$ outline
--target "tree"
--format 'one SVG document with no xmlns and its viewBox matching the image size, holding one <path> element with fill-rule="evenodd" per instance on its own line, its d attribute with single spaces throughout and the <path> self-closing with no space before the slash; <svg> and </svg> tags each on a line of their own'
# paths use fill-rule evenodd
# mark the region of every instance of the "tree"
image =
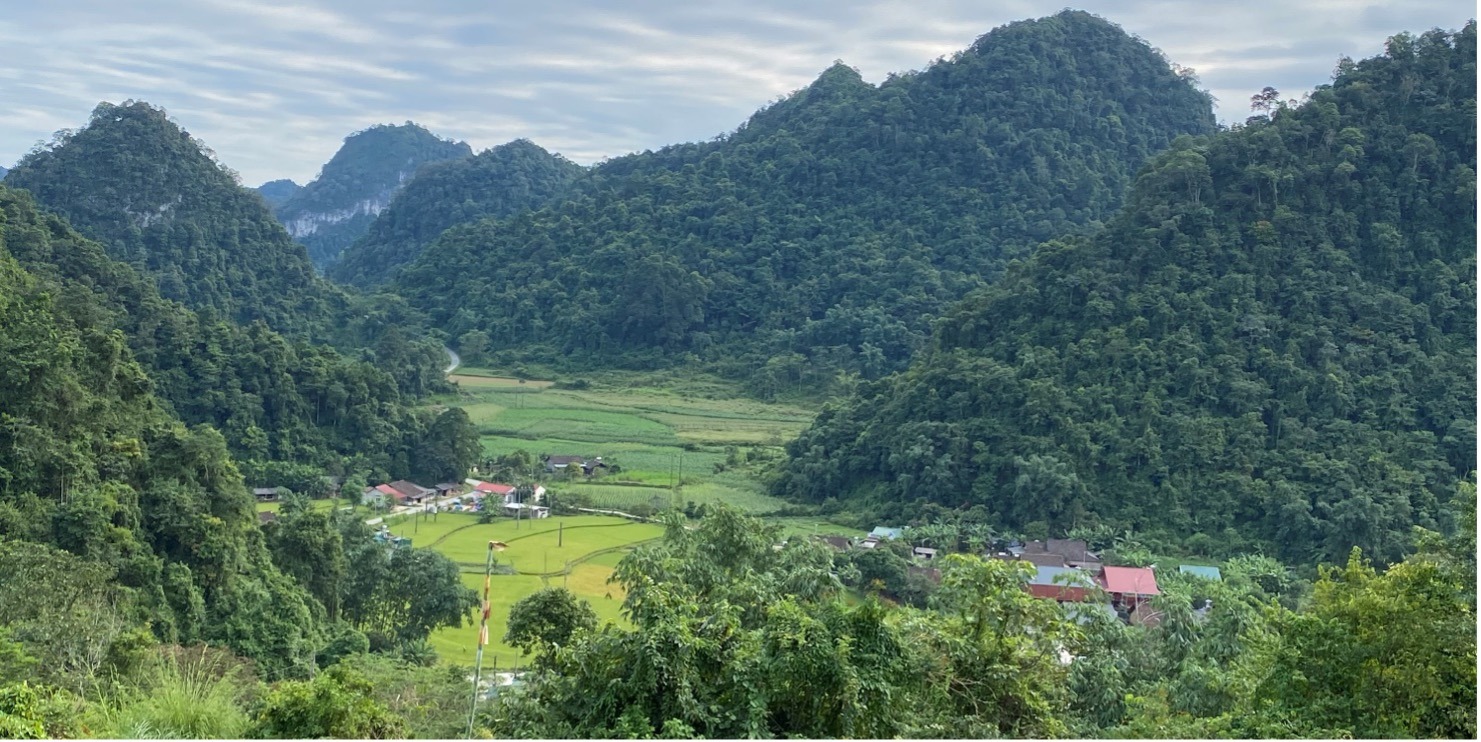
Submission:
<svg viewBox="0 0 1481 742">
<path fill-rule="evenodd" d="M 415 475 L 431 482 L 461 481 L 480 459 L 482 450 L 477 429 L 471 422 L 466 411 L 459 407 L 450 407 L 437 415 L 427 430 L 418 448 L 418 455 L 413 463 Z"/>
<path fill-rule="evenodd" d="M 487 332 L 480 330 L 470 330 L 459 337 L 458 345 L 461 352 L 467 361 L 474 362 L 481 361 L 490 344 L 490 338 Z"/>
<path fill-rule="evenodd" d="M 505 644 L 521 648 L 525 655 L 544 652 L 547 647 L 566 645 L 579 632 L 595 630 L 597 623 L 596 614 L 589 604 L 561 587 L 547 587 L 519 600 L 511 608 L 508 620 L 508 628 L 503 640 Z"/>
<path fill-rule="evenodd" d="M 362 675 L 343 665 L 335 665 L 310 681 L 289 681 L 278 684 L 268 694 L 254 718 L 246 736 L 262 739 L 349 738 L 376 739 L 402 738 L 406 736 L 406 723 L 374 698 L 374 688 Z"/>
</svg>

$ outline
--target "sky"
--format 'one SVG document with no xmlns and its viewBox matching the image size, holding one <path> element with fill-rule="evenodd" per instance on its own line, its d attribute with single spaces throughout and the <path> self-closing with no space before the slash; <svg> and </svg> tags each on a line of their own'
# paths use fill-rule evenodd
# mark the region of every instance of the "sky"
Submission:
<svg viewBox="0 0 1481 742">
<path fill-rule="evenodd" d="M 757 109 L 810 83 L 836 59 L 855 67 L 872 83 L 962 50 L 990 29 L 1015 20 L 1052 15 L 1065 7 L 1064 0 L 913 0 L 890 2 L 755 0 L 544 0 L 537 2 L 358 0 L 5 0 L 0 27 L 0 165 L 8 166 L 59 129 L 81 127 L 97 102 L 138 99 L 163 107 L 251 186 L 280 177 L 309 182 L 349 134 L 378 123 L 418 122 L 441 136 L 468 141 L 477 151 L 523 137 L 582 164 L 679 142 L 709 139 L 733 130 Z M 1459 28 L 1477 13 L 1471 0 L 1247 0 L 1213 3 L 1165 0 L 1084 1 L 1074 6 L 1104 17 L 1160 49 L 1173 63 L 1192 68 L 1216 100 L 1221 122 L 1246 118 L 1251 94 L 1270 84 L 1292 99 L 1328 80 L 1341 55 L 1358 59 L 1382 53 L 1384 39 L 1400 31 Z"/>
</svg>

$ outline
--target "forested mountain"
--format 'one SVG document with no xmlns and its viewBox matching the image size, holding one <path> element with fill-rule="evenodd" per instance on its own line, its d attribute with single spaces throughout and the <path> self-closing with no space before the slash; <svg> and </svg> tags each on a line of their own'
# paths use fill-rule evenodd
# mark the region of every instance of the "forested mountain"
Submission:
<svg viewBox="0 0 1481 742">
<path fill-rule="evenodd" d="M 276 216 L 285 226 L 292 237 L 307 248 L 310 259 L 321 268 L 333 263 L 344 249 L 364 234 L 373 220 L 391 202 L 393 195 L 426 163 L 467 158 L 473 154 L 467 143 L 442 139 L 418 125 L 409 122 L 403 125 L 378 125 L 350 135 L 315 180 L 295 192 L 275 209 Z"/>
<path fill-rule="evenodd" d="M 489 217 L 504 217 L 543 205 L 562 193 L 584 171 L 581 167 L 526 140 L 518 140 L 489 149 L 471 158 L 434 163 L 422 168 L 370 225 L 364 236 L 348 248 L 327 272 L 330 277 L 348 283 L 364 285 L 382 282 L 396 269 L 414 259 L 447 228 Z"/>
<path fill-rule="evenodd" d="M 8 169 L 4 167 L 0 167 L 0 179 L 4 179 L 8 173 Z"/>
<path fill-rule="evenodd" d="M 925 342 L 931 318 L 1035 242 L 1090 228 L 1113 212 L 1137 167 L 1179 135 L 1213 130 L 1210 100 L 1154 50 L 1101 18 L 1068 10 L 1051 18 L 1009 24 L 982 37 L 971 48 L 920 72 L 892 76 L 876 88 L 840 62 L 805 89 L 758 113 L 735 133 L 711 142 L 676 146 L 606 162 L 559 201 L 543 209 L 449 229 L 398 276 L 396 289 L 429 312 L 454 338 L 473 330 L 487 332 L 495 350 L 515 348 L 545 360 L 660 365 L 698 356 L 730 375 L 750 375 L 758 390 L 823 379 L 854 369 L 872 378 L 898 366 Z"/>
<path fill-rule="evenodd" d="M 1410 549 L 1410 526 L 1451 527 L 1450 492 L 1476 467 L 1476 267 L 1475 23 L 1458 32 L 1394 36 L 1381 58 L 1342 63 L 1333 81 L 1299 105 L 1282 104 L 1272 90 L 1255 101 L 1269 111 L 1226 133 L 1179 140 L 1140 174 L 1123 210 L 1091 236 L 1050 241 L 994 285 L 948 311 L 929 350 L 907 373 L 860 386 L 857 396 L 827 408 L 795 442 L 775 493 L 899 517 L 929 501 L 952 507 L 983 505 L 1006 527 L 1056 535 L 1077 526 L 1101 524 L 1148 534 L 1207 553 L 1262 549 L 1294 563 L 1341 562 L 1354 544 L 1379 560 L 1396 560 Z"/>
<path fill-rule="evenodd" d="M 64 217 L 74 228 L 103 245 L 108 254 L 153 278 L 163 296 L 196 309 L 209 309 L 243 324 L 259 319 L 280 330 L 300 329 L 311 323 L 327 323 L 328 316 L 348 301 L 318 280 L 301 246 L 294 244 L 257 196 L 241 186 L 207 148 L 167 118 L 165 111 L 132 100 L 121 105 L 99 104 L 84 129 L 63 133 L 46 147 L 26 155 L 6 179 L 6 185 L 29 190 L 43 207 Z"/>
<path fill-rule="evenodd" d="M 424 427 L 409 411 L 410 400 L 440 387 L 440 379 L 422 371 L 440 368 L 444 355 L 409 343 L 402 330 L 370 321 L 367 331 L 379 336 L 364 360 L 348 358 L 332 349 L 286 338 L 259 322 L 244 327 L 204 316 L 159 296 L 153 285 L 131 268 L 107 257 L 100 246 L 76 233 L 58 217 L 39 213 L 27 193 L 0 185 L 0 231 L 8 251 L 31 274 L 48 280 L 56 289 L 57 301 L 105 331 L 118 331 L 136 359 L 150 375 L 153 391 L 178 417 L 191 424 L 208 423 L 223 433 L 234 456 L 246 462 L 284 461 L 332 465 L 335 474 L 348 469 L 406 476 Z"/>
<path fill-rule="evenodd" d="M 13 210 L 7 208 L 0 243 L 0 351 L 6 359 L 0 378 L 0 542 L 6 568 L 0 582 L 0 624 L 5 632 L 54 660 L 42 668 L 42 677 L 56 681 L 106 671 L 152 631 L 169 642 L 220 641 L 257 661 L 270 676 L 301 673 L 312 666 L 317 632 L 304 590 L 273 567 L 258 529 L 252 502 L 219 434 L 208 428 L 187 429 L 157 406 L 145 371 L 131 357 L 121 333 L 96 319 L 108 314 L 88 296 L 27 274 L 5 249 L 13 235 Z"/>
<path fill-rule="evenodd" d="M 303 188 L 291 179 L 280 179 L 265 183 L 254 189 L 260 195 L 270 208 L 276 209 L 291 198 L 295 194 Z"/>
</svg>

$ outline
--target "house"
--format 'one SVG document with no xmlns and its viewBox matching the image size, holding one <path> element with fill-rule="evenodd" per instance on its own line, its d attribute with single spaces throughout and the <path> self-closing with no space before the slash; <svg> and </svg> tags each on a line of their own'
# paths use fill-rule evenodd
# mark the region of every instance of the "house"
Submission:
<svg viewBox="0 0 1481 742">
<path fill-rule="evenodd" d="M 572 465 L 585 468 L 585 459 L 581 456 L 548 456 L 544 459 L 546 470 L 549 472 L 563 471 Z"/>
<path fill-rule="evenodd" d="M 925 547 L 915 547 L 913 550 L 913 555 L 919 559 L 930 560 L 936 558 L 938 551 L 937 549 Z"/>
<path fill-rule="evenodd" d="M 536 519 L 549 517 L 549 508 L 521 503 L 507 503 L 504 507 L 507 516 L 525 519 L 535 518 Z"/>
<path fill-rule="evenodd" d="M 871 535 L 858 544 L 858 548 L 867 549 L 873 549 L 877 547 L 881 540 L 877 536 Z"/>
<path fill-rule="evenodd" d="M 905 527 L 894 528 L 896 527 L 875 527 L 869 535 L 879 540 L 887 539 L 892 540 L 902 538 Z"/>
<path fill-rule="evenodd" d="M 403 500 L 397 501 L 407 505 L 417 505 L 436 494 L 435 490 L 423 487 L 407 480 L 392 481 L 388 486 L 403 496 Z"/>
<path fill-rule="evenodd" d="M 579 466 L 585 475 L 590 476 L 600 469 L 610 468 L 600 456 L 590 459 L 580 456 L 546 456 L 544 459 L 546 470 L 552 473 L 566 471 L 572 466 Z"/>
<path fill-rule="evenodd" d="M 253 493 L 258 502 L 268 502 L 277 501 L 282 492 L 283 488 L 279 487 L 270 487 L 266 488 L 254 488 Z"/>
<path fill-rule="evenodd" d="M 1091 575 L 1080 569 L 1068 567 L 1041 566 L 1036 568 L 1035 574 L 1031 576 L 1027 585 L 1028 592 L 1035 597 L 1060 601 L 1079 602 L 1089 601 L 1096 582 Z"/>
<path fill-rule="evenodd" d="M 1141 603 L 1152 597 L 1160 594 L 1153 570 L 1148 568 L 1106 566 L 1102 568 L 1100 578 L 1097 582 L 1111 597 L 1113 605 L 1131 610 Z"/>
<path fill-rule="evenodd" d="M 1180 573 L 1186 574 L 1213 581 L 1222 581 L 1221 571 L 1216 567 L 1192 565 L 1180 565 L 1179 568 Z"/>
<path fill-rule="evenodd" d="M 517 488 L 513 485 L 497 483 L 484 482 L 477 480 L 467 480 L 472 484 L 473 490 L 471 494 L 476 498 L 481 498 L 487 496 L 495 496 L 507 504 L 515 501 Z M 536 503 L 542 502 L 546 491 L 544 487 L 539 485 L 534 485 L 530 501 Z"/>
<path fill-rule="evenodd" d="M 847 550 L 853 546 L 852 541 L 846 537 L 842 536 L 817 536 L 818 539 L 836 550 L 843 551 Z"/>
<path fill-rule="evenodd" d="M 382 507 L 393 504 L 400 505 L 406 500 L 404 495 L 387 484 L 381 484 L 373 487 L 368 487 L 362 492 L 361 503 L 368 506 L 377 507 Z"/>
<path fill-rule="evenodd" d="M 440 499 L 453 496 L 459 494 L 464 489 L 462 484 L 448 482 L 435 485 L 434 489 L 438 498 Z"/>
<path fill-rule="evenodd" d="M 1050 555 L 1061 557 L 1064 566 L 1092 569 L 1099 568 L 1101 561 L 1097 555 L 1089 551 L 1087 543 L 1081 539 L 1049 539 L 1046 541 L 1032 541 L 1015 550 L 1015 555 L 1038 564 L 1038 559 L 1050 560 Z"/>
</svg>

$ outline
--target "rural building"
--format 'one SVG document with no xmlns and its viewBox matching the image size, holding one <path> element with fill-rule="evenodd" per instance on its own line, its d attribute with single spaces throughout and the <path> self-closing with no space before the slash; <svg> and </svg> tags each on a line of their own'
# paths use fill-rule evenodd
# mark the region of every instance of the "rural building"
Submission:
<svg viewBox="0 0 1481 742">
<path fill-rule="evenodd" d="M 847 550 L 853 546 L 852 541 L 846 537 L 842 536 L 817 536 L 816 538 L 836 550 L 843 551 Z"/>
<path fill-rule="evenodd" d="M 482 498 L 488 496 L 494 496 L 507 504 L 515 501 L 516 486 L 507 484 L 486 482 L 471 479 L 467 480 L 472 486 L 472 495 L 476 498 Z M 545 487 L 534 484 L 531 502 L 538 503 L 542 501 L 546 492 Z"/>
<path fill-rule="evenodd" d="M 926 560 L 931 560 L 936 558 L 938 553 L 937 549 L 926 547 L 915 547 L 913 550 L 913 554 L 916 558 Z"/>
<path fill-rule="evenodd" d="M 253 493 L 258 502 L 268 502 L 277 501 L 281 495 L 283 488 L 279 487 L 269 487 L 265 488 L 254 488 Z"/>
<path fill-rule="evenodd" d="M 449 482 L 436 485 L 434 489 L 438 498 L 443 498 L 456 495 L 463 491 L 463 485 Z"/>
<path fill-rule="evenodd" d="M 599 469 L 608 469 L 607 465 L 600 456 L 592 458 L 580 456 L 563 456 L 544 456 L 544 461 L 547 472 L 553 473 L 567 471 L 571 466 L 579 467 L 585 475 L 590 476 Z"/>
<path fill-rule="evenodd" d="M 507 515 L 524 519 L 534 518 L 536 519 L 549 517 L 549 508 L 521 503 L 506 503 L 504 508 Z"/>
<path fill-rule="evenodd" d="M 1180 565 L 1179 568 L 1180 573 L 1187 574 L 1197 577 L 1213 581 L 1222 581 L 1221 571 L 1216 567 L 1192 565 Z"/>
<path fill-rule="evenodd" d="M 1149 568 L 1123 567 L 1105 566 L 1097 583 L 1110 595 L 1113 607 L 1133 613 L 1137 607 L 1151 598 L 1160 594 L 1153 571 Z"/>
<path fill-rule="evenodd" d="M 887 539 L 892 540 L 902 538 L 905 528 L 901 527 L 875 527 L 868 536 L 881 540 Z"/>
<path fill-rule="evenodd" d="M 394 504 L 398 505 L 403 503 L 405 496 L 401 493 L 387 484 L 382 484 L 372 487 L 368 487 L 362 492 L 361 503 L 368 506 L 381 507 Z"/>
<path fill-rule="evenodd" d="M 1027 587 L 1030 594 L 1036 597 L 1059 601 L 1084 602 L 1090 599 L 1095 585 L 1095 580 L 1090 574 L 1078 568 L 1067 567 L 1039 566 L 1029 580 Z"/>
<path fill-rule="evenodd" d="M 1085 569 L 1097 569 L 1101 564 L 1099 556 L 1088 550 L 1088 544 L 1082 539 L 1049 539 L 1045 541 L 1031 541 L 1019 548 L 1009 549 L 1020 558 L 1038 564 L 1043 560 L 1050 563 L 1056 556 L 1063 560 L 1063 566 L 1074 567 Z M 1054 566 L 1045 562 L 1043 566 Z"/>
<path fill-rule="evenodd" d="M 407 505 L 417 505 L 436 494 L 435 490 L 423 487 L 407 480 L 398 480 L 390 483 L 389 487 L 402 495 L 404 499 L 397 501 Z"/>
</svg>

